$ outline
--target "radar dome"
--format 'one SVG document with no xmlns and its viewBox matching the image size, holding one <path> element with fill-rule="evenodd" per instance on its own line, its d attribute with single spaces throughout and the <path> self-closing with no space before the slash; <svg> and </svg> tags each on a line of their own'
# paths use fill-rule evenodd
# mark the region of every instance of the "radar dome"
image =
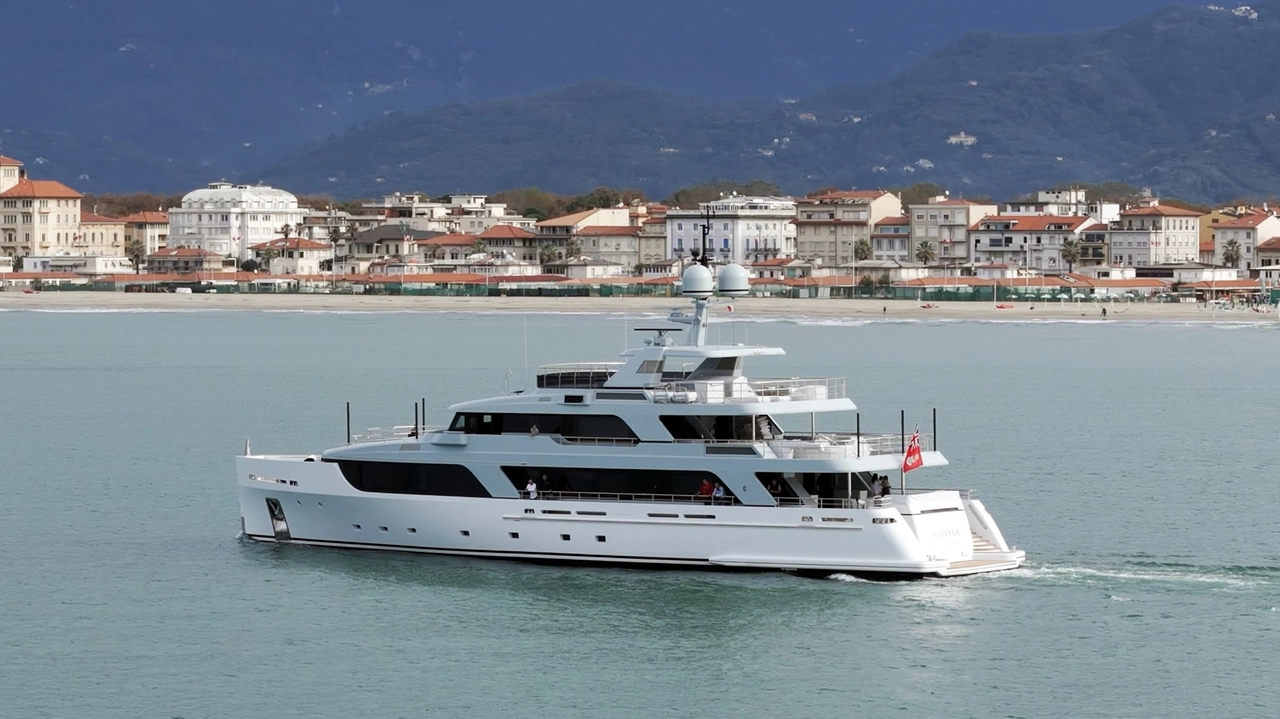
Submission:
<svg viewBox="0 0 1280 719">
<path fill-rule="evenodd" d="M 720 268 L 717 283 L 720 294 L 730 296 L 742 296 L 748 294 L 750 289 L 749 282 L 749 275 L 746 269 L 739 264 L 731 263 Z"/>
<path fill-rule="evenodd" d="M 692 264 L 682 274 L 682 294 L 689 297 L 704 298 L 711 296 L 713 288 L 713 280 L 711 272 L 708 268 L 698 264 Z"/>
</svg>

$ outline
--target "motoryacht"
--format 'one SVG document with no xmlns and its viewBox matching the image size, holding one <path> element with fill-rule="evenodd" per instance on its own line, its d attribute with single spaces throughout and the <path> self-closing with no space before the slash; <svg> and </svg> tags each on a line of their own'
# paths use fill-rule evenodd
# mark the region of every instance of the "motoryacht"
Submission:
<svg viewBox="0 0 1280 719">
<path fill-rule="evenodd" d="M 820 574 L 842 573 L 879 578 L 951 577 L 1020 567 L 1026 554 L 1008 543 L 982 502 L 971 491 L 907 487 L 905 470 L 921 468 L 909 477 L 936 474 L 949 463 L 936 448 L 935 432 L 865 432 L 842 377 L 753 377 L 745 371 L 749 360 L 785 355 L 782 348 L 706 342 L 710 305 L 747 293 L 748 273 L 736 263 L 720 267 L 717 279 L 705 263 L 691 265 L 682 275 L 682 293 L 693 305 L 641 330 L 652 335 L 614 361 L 551 365 L 538 368 L 535 388 L 452 405 L 452 421 L 442 428 L 404 427 L 389 432 L 350 435 L 348 443 L 313 455 L 245 454 L 236 458 L 242 530 L 251 540 L 529 561 L 716 569 L 784 570 Z M 859 420 L 844 431 L 820 430 L 834 414 Z"/>
</svg>

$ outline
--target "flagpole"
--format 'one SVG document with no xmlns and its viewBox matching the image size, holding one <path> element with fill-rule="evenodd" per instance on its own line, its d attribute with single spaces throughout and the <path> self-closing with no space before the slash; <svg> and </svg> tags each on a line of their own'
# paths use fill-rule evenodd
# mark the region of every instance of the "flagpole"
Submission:
<svg viewBox="0 0 1280 719">
<path fill-rule="evenodd" d="M 904 456 L 904 460 L 900 467 L 900 492 L 905 496 L 905 476 L 906 472 L 905 467 L 906 448 L 905 443 L 905 410 L 900 410 L 900 434 L 901 448 Z"/>
</svg>

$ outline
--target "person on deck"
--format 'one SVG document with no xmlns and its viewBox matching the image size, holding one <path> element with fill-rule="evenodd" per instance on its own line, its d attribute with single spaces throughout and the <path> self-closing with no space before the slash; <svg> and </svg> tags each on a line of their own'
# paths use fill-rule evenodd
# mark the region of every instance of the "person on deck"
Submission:
<svg viewBox="0 0 1280 719">
<path fill-rule="evenodd" d="M 529 499 L 538 499 L 538 486 L 536 481 L 531 476 L 527 482 L 525 490 L 526 490 Z"/>
<path fill-rule="evenodd" d="M 699 498 L 710 499 L 713 495 L 715 489 L 709 479 L 703 479 L 701 484 L 698 490 L 697 495 Z"/>
<path fill-rule="evenodd" d="M 768 490 L 771 496 L 778 497 L 782 495 L 782 486 L 780 481 L 776 476 L 769 481 Z"/>
<path fill-rule="evenodd" d="M 870 496 L 875 497 L 882 496 L 884 486 L 884 482 L 879 475 L 873 473 L 870 485 Z"/>
<path fill-rule="evenodd" d="M 717 481 L 714 486 L 712 497 L 714 503 L 719 503 L 725 496 L 725 489 L 722 483 Z"/>
</svg>

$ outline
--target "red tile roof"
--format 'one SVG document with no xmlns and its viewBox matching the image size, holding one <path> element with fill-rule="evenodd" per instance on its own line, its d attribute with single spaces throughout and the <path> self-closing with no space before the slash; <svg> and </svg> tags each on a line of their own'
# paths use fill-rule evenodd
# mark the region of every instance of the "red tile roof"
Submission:
<svg viewBox="0 0 1280 719">
<path fill-rule="evenodd" d="M 1067 230 L 1051 230 L 1055 231 L 1075 231 L 1088 224 L 1097 222 L 1090 217 L 1070 216 L 1035 215 L 993 215 L 982 218 L 972 226 L 970 230 L 979 230 L 984 223 L 999 222 L 1008 222 L 1013 224 L 1009 232 L 1039 231 L 1037 232 L 1049 231 L 1049 225 L 1067 225 Z"/>
<path fill-rule="evenodd" d="M 513 283 L 526 282 L 533 283 L 564 282 L 571 279 L 564 275 L 516 275 L 496 276 L 488 278 L 489 283 Z"/>
<path fill-rule="evenodd" d="M 636 226 L 586 226 L 577 231 L 577 236 L 633 236 L 638 235 L 640 227 Z"/>
<path fill-rule="evenodd" d="M 1264 221 L 1273 216 L 1269 214 L 1252 214 L 1252 213 L 1237 218 L 1221 222 L 1216 224 L 1214 228 L 1232 228 L 1236 229 L 1245 228 L 1255 228 Z"/>
<path fill-rule="evenodd" d="M 510 225 L 498 224 L 491 227 L 475 236 L 482 239 L 520 239 L 536 237 L 536 234 L 518 227 Z"/>
<path fill-rule="evenodd" d="M 1 155 L 0 156 L 0 165 L 15 165 L 20 166 L 24 164 L 21 161 Z"/>
<path fill-rule="evenodd" d="M 156 211 L 144 211 L 125 216 L 120 220 L 129 223 L 167 224 L 169 220 L 167 213 Z"/>
<path fill-rule="evenodd" d="M 123 220 L 121 219 L 98 215 L 94 213 L 82 211 L 80 222 L 83 224 L 110 223 L 116 224 L 123 223 Z"/>
<path fill-rule="evenodd" d="M 1162 216 L 1185 217 L 1194 217 L 1198 218 L 1202 215 L 1198 212 L 1170 206 L 1157 205 L 1155 206 L 1124 210 L 1120 214 L 1123 216 Z"/>
<path fill-rule="evenodd" d="M 1211 253 L 1216 251 L 1215 244 L 1212 240 L 1199 243 L 1199 252 L 1204 253 L 1208 252 Z M 1264 246 L 1259 246 L 1260 251 Z"/>
<path fill-rule="evenodd" d="M 148 258 L 191 257 L 219 257 L 218 253 L 213 252 L 202 248 L 193 248 L 183 247 L 166 249 L 148 255 Z"/>
<path fill-rule="evenodd" d="M 1260 289 L 1260 282 L 1256 280 L 1238 280 L 1200 281 L 1181 285 L 1182 289 L 1206 289 L 1215 290 L 1250 289 Z"/>
<path fill-rule="evenodd" d="M 81 194 L 59 182 L 48 180 L 32 180 L 24 178 L 19 180 L 15 186 L 0 194 L 0 197 L 8 198 L 75 199 L 82 198 Z"/>
<path fill-rule="evenodd" d="M 891 226 L 910 225 L 910 218 L 903 216 L 898 217 L 887 217 L 882 219 L 875 223 L 878 226 Z"/>
<path fill-rule="evenodd" d="M 1276 237 L 1265 241 L 1257 246 L 1257 250 L 1261 252 L 1264 251 L 1280 251 L 1280 237 Z M 1212 249 L 1212 243 L 1208 243 L 1211 249 Z M 1202 251 L 1204 250 L 1204 246 L 1202 244 Z"/>
<path fill-rule="evenodd" d="M 268 249 L 279 250 L 288 249 L 311 250 L 326 250 L 330 248 L 329 244 L 315 241 L 305 238 L 280 238 L 257 244 L 250 246 L 249 249 L 262 251 Z"/>
</svg>

